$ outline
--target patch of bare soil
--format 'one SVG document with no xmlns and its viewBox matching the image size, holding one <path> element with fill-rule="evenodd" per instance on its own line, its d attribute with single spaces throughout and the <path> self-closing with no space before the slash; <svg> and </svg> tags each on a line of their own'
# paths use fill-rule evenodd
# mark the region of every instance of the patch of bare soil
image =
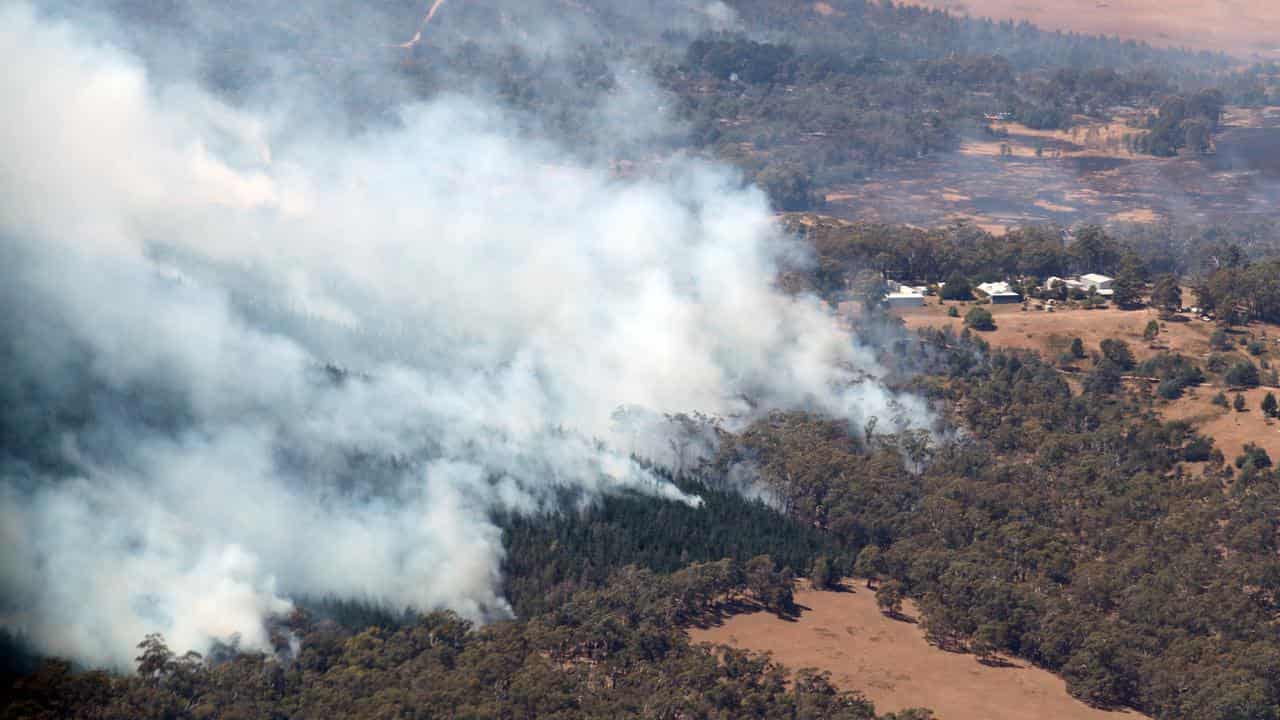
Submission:
<svg viewBox="0 0 1280 720">
<path fill-rule="evenodd" d="M 1248 60 L 1280 60 L 1280 15 L 1273 0 L 908 0 L 919 5 L 949 10 L 955 13 L 1001 20 L 1026 20 L 1045 29 L 1114 36 L 1148 42 L 1152 45 L 1224 52 Z"/>
<path fill-rule="evenodd" d="M 772 653 L 774 659 L 794 669 L 809 667 L 830 672 L 834 684 L 844 689 L 862 691 L 883 713 L 912 707 L 927 707 L 946 720 L 1021 720 L 1047 718 L 1066 720 L 1125 720 L 1145 717 L 1134 712 L 1108 712 L 1090 707 L 1068 696 L 1063 679 L 1017 660 L 1000 667 L 984 665 L 971 655 L 953 653 L 928 645 L 918 624 L 888 619 L 877 609 L 872 592 L 855 583 L 848 583 L 845 592 L 817 592 L 810 589 L 799 589 L 795 598 L 804 609 L 795 619 L 781 619 L 765 611 L 735 616 L 716 627 L 690 631 L 692 640 Z M 913 606 L 906 607 L 907 614 L 915 613 Z"/>
</svg>

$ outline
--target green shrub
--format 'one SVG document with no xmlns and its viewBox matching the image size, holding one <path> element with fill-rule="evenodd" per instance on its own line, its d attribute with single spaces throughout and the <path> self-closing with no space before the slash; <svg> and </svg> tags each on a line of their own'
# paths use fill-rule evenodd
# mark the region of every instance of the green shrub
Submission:
<svg viewBox="0 0 1280 720">
<path fill-rule="evenodd" d="M 1162 398 L 1169 400 L 1173 400 L 1181 398 L 1185 386 L 1173 379 L 1162 380 L 1157 389 L 1157 394 Z"/>
<path fill-rule="evenodd" d="M 1229 386 L 1236 387 L 1245 387 L 1249 388 L 1256 387 L 1260 384 L 1260 375 L 1257 367 L 1251 362 L 1245 360 L 1235 364 L 1228 370 L 1224 376 L 1224 380 Z"/>
<path fill-rule="evenodd" d="M 1183 450 L 1183 459 L 1189 462 L 1203 462 L 1207 461 L 1212 457 L 1213 445 L 1213 441 L 1207 437 L 1201 436 L 1195 436 Z"/>
<path fill-rule="evenodd" d="M 964 321 L 965 325 L 973 329 L 981 331 L 988 331 L 995 330 L 996 326 L 993 317 L 989 311 L 980 307 L 973 307 L 966 313 Z"/>
<path fill-rule="evenodd" d="M 1277 402 L 1276 396 L 1272 393 L 1268 392 L 1261 403 L 1261 409 L 1266 416 L 1274 418 L 1280 415 L 1280 403 Z"/>
<path fill-rule="evenodd" d="M 1258 446 L 1252 443 L 1248 443 L 1243 447 L 1244 453 L 1236 458 L 1235 463 L 1236 467 L 1242 469 L 1248 468 L 1257 469 L 1264 469 L 1272 467 L 1272 461 L 1267 452 Z"/>
<path fill-rule="evenodd" d="M 1226 351 L 1232 349 L 1231 337 L 1222 329 L 1216 329 L 1211 335 L 1209 339 L 1209 344 L 1212 349 Z"/>
<path fill-rule="evenodd" d="M 1207 368 L 1210 372 L 1220 374 L 1225 372 L 1235 364 L 1241 362 L 1242 358 L 1240 356 L 1232 354 L 1214 353 L 1210 355 L 1206 364 Z"/>
<path fill-rule="evenodd" d="M 1112 362 L 1121 369 L 1127 371 L 1134 369 L 1136 362 L 1134 357 L 1127 343 L 1121 340 L 1111 339 L 1106 339 L 1101 342 L 1100 348 L 1104 357 Z"/>
</svg>

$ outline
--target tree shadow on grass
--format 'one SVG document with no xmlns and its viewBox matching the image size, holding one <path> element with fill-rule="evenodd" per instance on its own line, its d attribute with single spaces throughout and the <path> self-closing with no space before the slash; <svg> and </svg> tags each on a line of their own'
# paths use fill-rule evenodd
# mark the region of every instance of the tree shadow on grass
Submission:
<svg viewBox="0 0 1280 720">
<path fill-rule="evenodd" d="M 723 626 L 727 621 L 736 616 L 761 612 L 770 612 L 783 621 L 796 622 L 803 613 L 813 608 L 799 603 L 793 603 L 789 608 L 774 610 L 752 599 L 740 597 L 735 597 L 718 602 L 715 606 L 704 610 L 690 620 L 688 626 L 704 630 Z"/>
</svg>

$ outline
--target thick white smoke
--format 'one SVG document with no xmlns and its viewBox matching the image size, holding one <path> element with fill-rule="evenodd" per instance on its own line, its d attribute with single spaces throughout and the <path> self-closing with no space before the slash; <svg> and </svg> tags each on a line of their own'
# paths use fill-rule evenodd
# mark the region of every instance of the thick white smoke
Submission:
<svg viewBox="0 0 1280 720">
<path fill-rule="evenodd" d="M 400 128 L 355 138 L 290 127 L 228 107 L 194 87 L 156 86 L 131 58 L 12 3 L 0 11 L 0 98 L 0 242 L 7 428 L 54 427 L 53 463 L 16 430 L 4 438 L 0 508 L 0 620 L 47 652 L 124 666 L 144 633 L 160 630 L 176 650 L 200 649 L 236 633 L 246 647 L 264 647 L 263 618 L 289 609 L 289 596 L 338 594 L 422 609 L 445 607 L 479 619 L 507 612 L 499 593 L 502 546 L 491 512 L 550 510 L 565 489 L 586 497 L 624 487 L 696 503 L 628 460 L 630 451 L 667 446 L 618 423 L 614 410 L 631 405 L 655 413 L 699 410 L 729 417 L 780 407 L 809 406 L 853 418 L 926 414 L 909 398 L 896 398 L 872 379 L 878 369 L 812 298 L 790 299 L 772 289 L 777 254 L 785 251 L 760 192 L 741 189 L 733 174 L 695 161 L 672 161 L 661 179 L 618 181 L 600 168 L 566 165 L 557 149 L 517 139 L 500 112 L 457 96 L 406 109 Z"/>
</svg>

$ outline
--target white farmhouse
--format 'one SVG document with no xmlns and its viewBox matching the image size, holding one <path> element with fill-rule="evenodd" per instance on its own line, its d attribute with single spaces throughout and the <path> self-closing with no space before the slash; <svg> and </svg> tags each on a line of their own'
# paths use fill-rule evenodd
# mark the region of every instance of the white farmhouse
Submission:
<svg viewBox="0 0 1280 720">
<path fill-rule="evenodd" d="M 979 284 L 976 289 L 989 298 L 993 304 L 1009 304 L 1021 302 L 1022 298 L 1020 294 L 1014 291 L 1011 287 L 1008 282 L 1000 281 Z"/>
<path fill-rule="evenodd" d="M 1106 296 L 1110 296 L 1114 294 L 1114 279 L 1104 275 L 1093 273 L 1080 275 L 1080 281 L 1086 291 L 1091 289 L 1096 291 L 1099 295 Z"/>
<path fill-rule="evenodd" d="M 891 308 L 920 307 L 924 305 L 925 295 L 923 289 L 897 284 L 892 284 L 884 298 L 885 303 Z"/>
</svg>

